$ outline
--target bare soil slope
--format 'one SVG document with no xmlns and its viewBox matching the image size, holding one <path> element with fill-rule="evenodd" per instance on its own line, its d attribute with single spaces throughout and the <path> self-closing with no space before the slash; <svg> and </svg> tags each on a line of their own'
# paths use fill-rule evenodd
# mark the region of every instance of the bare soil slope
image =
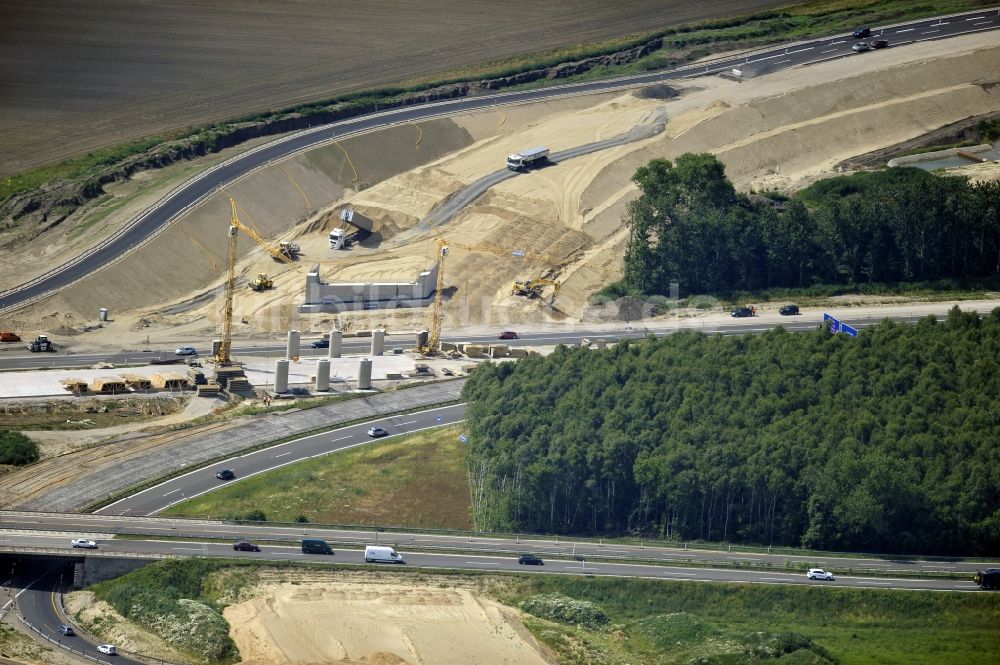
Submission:
<svg viewBox="0 0 1000 665">
<path fill-rule="evenodd" d="M 359 2 L 315 0 L 276 3 L 265 0 L 141 2 L 118 0 L 84 3 L 67 0 L 40 3 L 0 0 L 0 105 L 0 176 L 135 138 L 306 101 L 327 98 L 352 89 L 377 86 L 513 55 L 653 30 L 692 20 L 735 15 L 784 4 L 788 0 L 711 0 L 695 3 L 678 0 L 633 0 L 626 8 L 600 0 L 580 0 L 572 3 L 511 0 L 502 5 L 486 0 L 452 0 Z"/>
</svg>

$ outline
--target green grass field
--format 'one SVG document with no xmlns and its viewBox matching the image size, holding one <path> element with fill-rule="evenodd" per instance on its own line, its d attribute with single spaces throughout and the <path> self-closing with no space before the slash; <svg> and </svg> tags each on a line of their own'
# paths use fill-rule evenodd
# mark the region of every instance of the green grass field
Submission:
<svg viewBox="0 0 1000 665">
<path fill-rule="evenodd" d="M 315 523 L 332 524 L 356 524 L 421 528 L 469 529 L 471 525 L 469 488 L 459 439 L 459 428 L 452 426 L 366 444 L 346 451 L 304 461 L 244 480 L 172 507 L 165 514 L 214 517 L 237 517 L 261 510 L 269 521 L 291 522 L 302 516 Z"/>
</svg>

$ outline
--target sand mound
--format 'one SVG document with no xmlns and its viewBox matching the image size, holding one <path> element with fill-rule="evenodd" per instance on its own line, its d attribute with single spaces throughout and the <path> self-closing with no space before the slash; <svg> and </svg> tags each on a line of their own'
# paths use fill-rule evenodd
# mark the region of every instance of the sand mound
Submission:
<svg viewBox="0 0 1000 665">
<path fill-rule="evenodd" d="M 516 663 L 545 665 L 543 651 L 520 622 L 513 610 L 466 590 L 354 581 L 301 584 L 276 584 L 267 589 L 261 597 L 226 608 L 225 614 L 244 663 L 256 665 L 335 663 L 451 665 Z"/>
</svg>

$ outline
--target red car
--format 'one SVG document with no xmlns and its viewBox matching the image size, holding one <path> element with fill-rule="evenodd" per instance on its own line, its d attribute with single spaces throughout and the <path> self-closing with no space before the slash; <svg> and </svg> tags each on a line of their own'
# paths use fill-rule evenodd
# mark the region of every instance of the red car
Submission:
<svg viewBox="0 0 1000 665">
<path fill-rule="evenodd" d="M 518 339 L 517 333 L 513 331 L 503 331 L 498 334 L 498 339 L 505 340 Z"/>
</svg>

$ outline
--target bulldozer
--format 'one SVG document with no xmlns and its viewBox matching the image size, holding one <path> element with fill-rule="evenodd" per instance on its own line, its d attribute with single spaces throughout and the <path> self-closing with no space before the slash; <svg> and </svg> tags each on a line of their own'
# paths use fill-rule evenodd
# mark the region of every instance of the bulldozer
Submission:
<svg viewBox="0 0 1000 665">
<path fill-rule="evenodd" d="M 252 290 L 259 292 L 273 287 L 273 281 L 268 274 L 263 272 L 257 274 L 256 278 L 248 283 L 248 287 Z"/>
<path fill-rule="evenodd" d="M 529 279 L 527 280 L 514 280 L 511 290 L 511 295 L 525 297 L 531 299 L 540 297 L 544 286 L 553 285 L 557 292 L 561 283 L 556 281 L 547 279 L 537 279 L 533 280 Z"/>
<path fill-rule="evenodd" d="M 36 339 L 26 344 L 27 349 L 32 352 L 55 352 L 55 347 L 45 335 L 39 335 Z"/>
</svg>

